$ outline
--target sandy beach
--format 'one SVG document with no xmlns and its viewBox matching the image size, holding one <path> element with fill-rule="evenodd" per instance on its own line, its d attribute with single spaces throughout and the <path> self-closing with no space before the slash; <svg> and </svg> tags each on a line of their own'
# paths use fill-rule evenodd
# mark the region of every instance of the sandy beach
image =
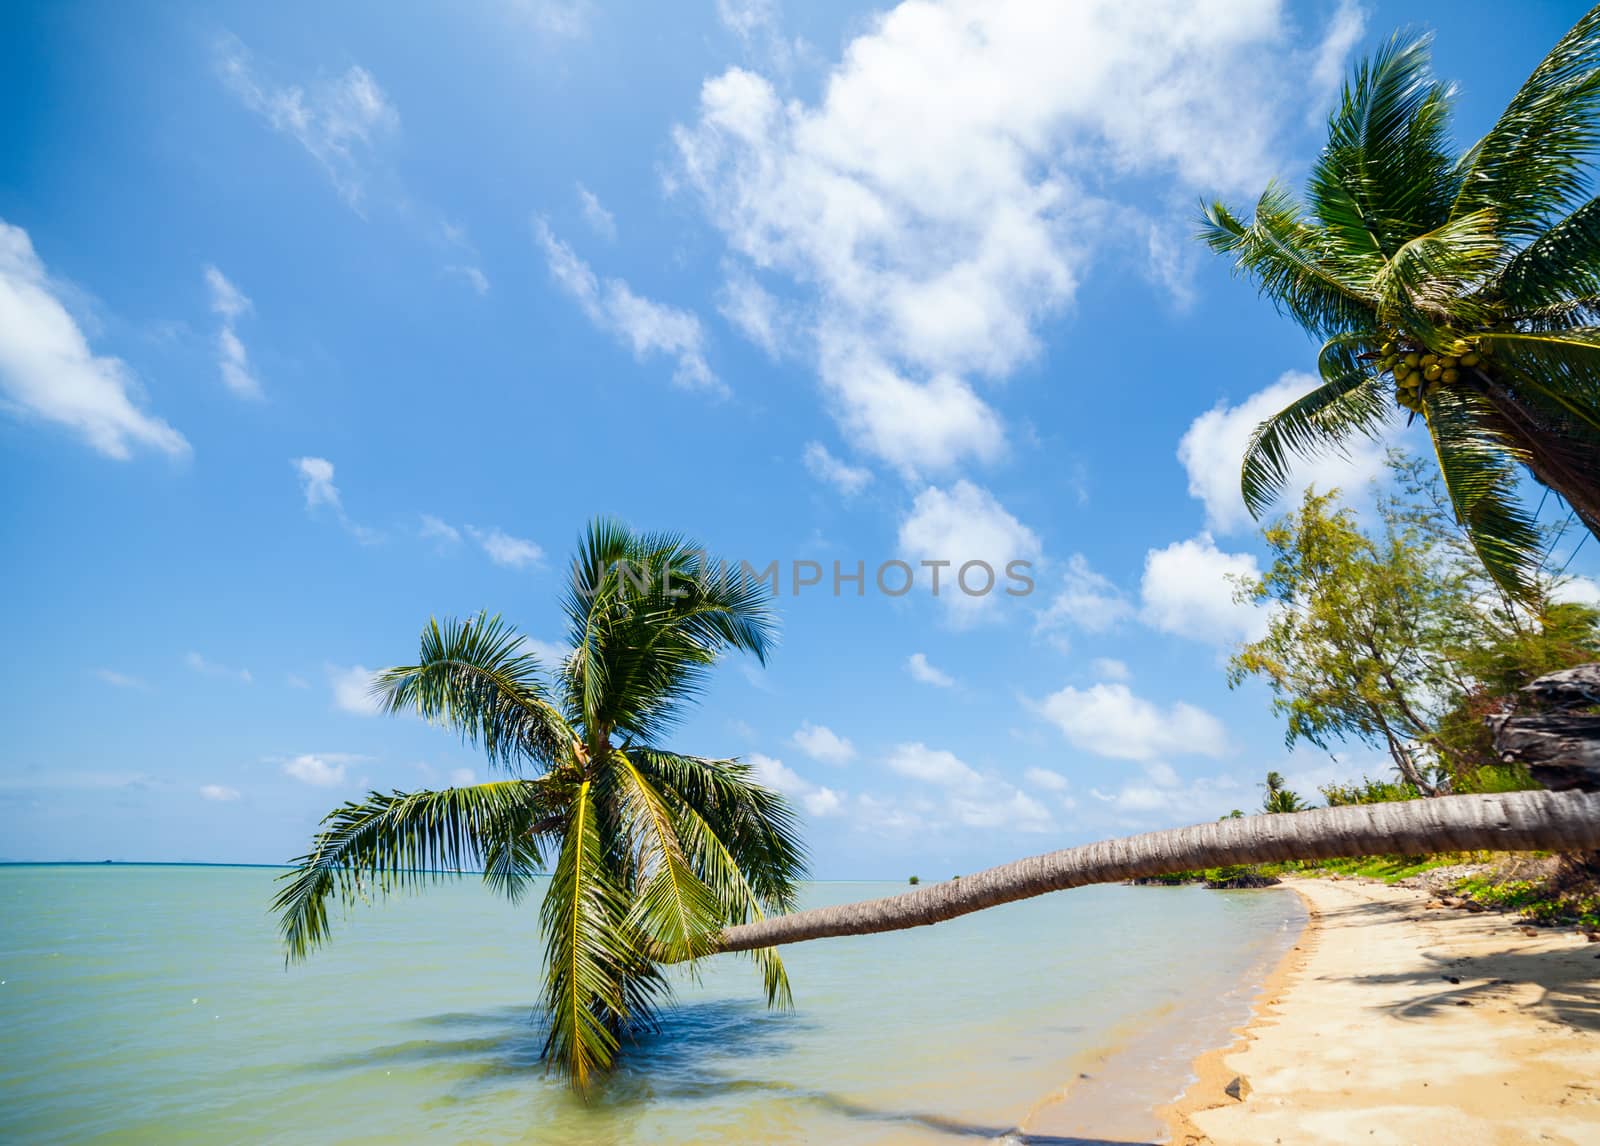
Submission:
<svg viewBox="0 0 1600 1146">
<path fill-rule="evenodd" d="M 1233 1046 L 1209 1053 L 1196 1064 L 1197 1082 L 1167 1114 L 1172 1141 L 1183 1146 L 1294 1143 L 1373 1143 L 1406 1146 L 1600 1142 L 1600 947 L 1570 930 L 1538 929 L 1529 935 L 1511 916 L 1434 907 L 1425 892 L 1354 880 L 1295 880 L 1291 886 L 1307 901 L 1312 918 L 1301 940 L 1265 987 L 1251 1023 Z"/>
</svg>

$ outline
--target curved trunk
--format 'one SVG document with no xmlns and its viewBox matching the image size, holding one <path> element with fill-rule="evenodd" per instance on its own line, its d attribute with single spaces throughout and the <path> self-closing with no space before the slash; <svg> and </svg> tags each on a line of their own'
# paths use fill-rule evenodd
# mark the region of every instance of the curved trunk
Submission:
<svg viewBox="0 0 1600 1146">
<path fill-rule="evenodd" d="M 1547 417 L 1521 403 L 1505 385 L 1481 370 L 1473 368 L 1479 390 L 1492 404 L 1501 422 L 1499 428 L 1504 436 L 1524 453 L 1524 462 L 1537 481 L 1560 495 L 1592 535 L 1600 536 L 1600 458 L 1591 446 L 1574 440 L 1558 426 L 1551 425 Z"/>
<path fill-rule="evenodd" d="M 1327 808 L 1291 814 L 1259 815 L 1105 841 L 1017 861 L 939 885 L 881 899 L 808 910 L 725 929 L 716 949 L 723 952 L 743 951 L 827 937 L 875 933 L 933 924 L 983 909 L 1067 888 L 1227 865 L 1360 856 L 1482 850 L 1582 852 L 1600 848 L 1600 793 L 1522 791 Z"/>
</svg>

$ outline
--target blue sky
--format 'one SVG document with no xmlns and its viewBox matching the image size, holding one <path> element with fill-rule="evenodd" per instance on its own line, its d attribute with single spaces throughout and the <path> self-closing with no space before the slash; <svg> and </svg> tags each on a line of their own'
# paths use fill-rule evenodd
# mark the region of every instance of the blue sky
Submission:
<svg viewBox="0 0 1600 1146">
<path fill-rule="evenodd" d="M 484 764 L 445 732 L 365 710 L 365 673 L 409 658 L 427 617 L 491 609 L 553 644 L 564 554 L 593 514 L 686 531 L 733 559 L 819 562 L 824 585 L 781 596 L 782 646 L 767 670 L 730 662 L 675 737 L 683 750 L 746 757 L 801 804 L 819 877 L 941 876 L 1110 834 L 1185 823 L 1256 803 L 1268 767 L 1303 787 L 1386 766 L 1369 752 L 1287 754 L 1261 688 L 1227 689 L 1225 651 L 1261 621 L 1231 601 L 1226 575 L 1255 569 L 1262 551 L 1234 485 L 1241 441 L 1313 365 L 1313 347 L 1189 237 L 1201 195 L 1245 205 L 1274 174 L 1299 182 L 1345 64 L 1402 25 L 1437 25 L 1437 68 L 1462 82 L 1460 134 L 1476 136 L 1583 5 L 1393 4 L 908 4 L 896 9 L 751 0 L 631 6 L 510 0 L 473 6 L 246 4 L 7 5 L 0 17 L 0 481 L 0 540 L 13 612 L 0 678 L 9 732 L 0 755 L 0 858 L 279 862 L 301 852 L 321 813 L 364 790 L 484 779 Z M 1028 596 L 831 594 L 831 569 L 894 560 L 1031 561 L 1037 588 Z M 1303 475 L 1358 486 L 1377 470 L 1375 450 Z"/>
</svg>

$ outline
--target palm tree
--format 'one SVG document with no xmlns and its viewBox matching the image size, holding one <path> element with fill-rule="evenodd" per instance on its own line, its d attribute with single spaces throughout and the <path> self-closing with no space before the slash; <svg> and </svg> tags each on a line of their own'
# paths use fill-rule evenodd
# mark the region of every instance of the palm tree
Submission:
<svg viewBox="0 0 1600 1146">
<path fill-rule="evenodd" d="M 389 713 L 411 712 L 456 730 L 508 776 L 485 784 L 434 791 L 372 793 L 331 813 L 274 902 L 290 959 L 302 959 L 329 936 L 328 901 L 421 888 L 453 871 L 481 870 L 488 888 L 517 902 L 550 855 L 554 862 L 540 908 L 545 950 L 546 1061 L 580 1092 L 612 1065 L 625 1032 L 650 1021 L 671 990 L 661 966 L 707 955 L 722 929 L 792 909 L 805 862 L 791 809 L 782 796 L 756 783 L 747 765 L 672 752 L 662 741 L 721 653 L 737 649 L 764 661 L 775 640 L 775 625 L 763 585 L 713 561 L 681 537 L 637 534 L 614 522 L 598 521 L 583 536 L 562 601 L 572 650 L 547 683 L 522 638 L 498 617 L 428 623 L 417 663 L 380 673 L 373 688 Z M 791 994 L 783 966 L 772 950 L 753 949 L 770 1006 L 787 1007 Z"/>
<path fill-rule="evenodd" d="M 1324 808 L 1284 815 L 1231 816 L 1215 822 L 1101 842 L 1024 859 L 943 883 L 880 899 L 814 909 L 727 928 L 715 946 L 719 952 L 737 952 L 829 937 L 872 934 L 933 924 L 1003 904 L 1069 888 L 1227 866 L 1385 854 L 1427 854 L 1444 851 L 1555 851 L 1577 853 L 1600 848 L 1600 791 L 1557 792 L 1534 790 Z"/>
<path fill-rule="evenodd" d="M 1306 805 L 1299 795 L 1286 787 L 1283 776 L 1275 771 L 1268 771 L 1263 786 L 1266 792 L 1263 802 L 1263 812 L 1271 814 L 1295 813 L 1306 809 Z"/>
<path fill-rule="evenodd" d="M 1400 408 L 1424 419 L 1453 505 L 1490 573 L 1502 588 L 1523 597 L 1540 560 L 1539 532 L 1515 492 L 1522 467 L 1563 498 L 1591 533 L 1600 533 L 1600 198 L 1591 197 L 1590 163 L 1600 143 L 1600 6 L 1583 16 L 1533 72 L 1487 135 L 1458 155 L 1452 150 L 1448 126 L 1455 89 L 1430 77 L 1427 38 L 1397 37 L 1354 71 L 1329 122 L 1329 139 L 1310 175 L 1303 205 L 1277 184 L 1269 185 L 1247 223 L 1219 202 L 1207 208 L 1202 237 L 1219 253 L 1228 254 L 1280 309 L 1321 340 L 1321 385 L 1261 424 L 1248 447 L 1240 483 L 1247 506 L 1259 517 L 1288 479 L 1292 455 L 1339 448 L 1355 434 L 1377 435 Z"/>
</svg>

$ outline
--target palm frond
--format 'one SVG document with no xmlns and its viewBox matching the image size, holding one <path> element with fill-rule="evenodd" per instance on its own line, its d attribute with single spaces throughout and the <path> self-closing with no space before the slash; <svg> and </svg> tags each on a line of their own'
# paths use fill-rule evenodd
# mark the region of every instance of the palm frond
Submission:
<svg viewBox="0 0 1600 1146">
<path fill-rule="evenodd" d="M 1523 312 L 1568 309 L 1576 305 L 1592 313 L 1600 313 L 1600 196 L 1589 200 L 1528 244 L 1511 259 L 1498 278 L 1495 287 L 1508 306 Z"/>
<path fill-rule="evenodd" d="M 1391 408 L 1386 386 L 1357 355 L 1371 344 L 1371 338 L 1359 335 L 1330 339 L 1318 359 L 1325 383 L 1257 426 L 1247 447 L 1241 472 L 1241 489 L 1246 505 L 1257 518 L 1274 502 L 1291 476 L 1294 457 L 1309 458 L 1331 451 L 1344 453 L 1347 440 L 1358 433 L 1375 438 L 1387 422 Z"/>
<path fill-rule="evenodd" d="M 626 925 L 644 938 L 651 958 L 673 963 L 695 960 L 711 952 L 718 933 L 726 922 L 717 899 L 689 864 L 676 831 L 672 812 L 663 796 L 622 751 L 615 751 L 607 757 L 621 770 L 621 790 L 628 818 L 636 825 L 641 839 L 641 879 L 636 889 Z"/>
<path fill-rule="evenodd" d="M 574 732 L 548 697 L 539 677 L 540 666 L 515 630 L 499 618 L 482 614 L 464 621 L 432 619 L 422 634 L 418 663 L 387 669 L 375 680 L 374 691 L 388 713 L 415 712 L 426 720 L 456 728 L 465 740 L 482 748 L 491 763 L 510 768 L 527 761 L 546 767 L 569 756 Z"/>
<path fill-rule="evenodd" d="M 1496 267 L 1502 257 L 1502 245 L 1492 214 L 1486 211 L 1455 218 L 1400 245 L 1375 278 L 1370 290 L 1379 298 L 1378 312 L 1380 320 L 1391 328 L 1405 329 L 1422 338 L 1445 324 L 1475 325 L 1492 317 L 1490 306 L 1475 299 L 1472 293 Z"/>
<path fill-rule="evenodd" d="M 577 786 L 569 806 L 562 844 L 541 909 L 541 923 L 546 936 L 547 977 L 545 995 L 547 1034 L 544 1050 L 546 1061 L 582 1094 L 595 1074 L 611 1068 L 618 1046 L 617 1031 L 631 1018 L 625 984 L 629 972 L 645 963 L 631 941 L 634 934 L 623 925 L 627 915 L 627 902 L 605 860 L 592 782 L 586 780 Z"/>
<path fill-rule="evenodd" d="M 1526 463 L 1526 457 L 1493 429 L 1494 415 L 1485 398 L 1462 386 L 1440 386 L 1424 400 L 1424 412 L 1445 486 L 1469 539 L 1491 578 L 1507 595 L 1524 600 L 1535 594 L 1542 553 L 1542 537 L 1536 522 L 1518 504 L 1519 463 Z"/>
<path fill-rule="evenodd" d="M 1327 242 L 1302 219 L 1302 210 L 1286 190 L 1271 184 L 1258 201 L 1253 219 L 1247 224 L 1240 221 L 1219 201 L 1206 207 L 1200 235 L 1218 253 L 1234 255 L 1236 272 L 1249 276 L 1280 312 L 1289 314 L 1306 329 L 1325 337 L 1341 332 L 1376 329 L 1375 298 L 1364 290 L 1363 283 L 1371 278 L 1371 263 L 1329 250 Z"/>
<path fill-rule="evenodd" d="M 1506 236 L 1535 239 L 1551 221 L 1569 212 L 1590 195 L 1590 163 L 1600 143 L 1600 9 L 1599 5 L 1583 15 L 1534 70 L 1490 131 L 1462 157 L 1458 168 L 1460 191 L 1451 215 L 1458 216 L 1486 209 L 1495 213 Z"/>
<path fill-rule="evenodd" d="M 551 809 L 547 791 L 536 781 L 510 780 L 438 791 L 370 793 L 364 800 L 346 803 L 325 818 L 309 853 L 293 861 L 293 870 L 280 878 L 286 885 L 273 900 L 289 960 L 300 960 L 329 939 L 328 899 L 337 893 L 347 907 L 366 894 L 386 895 L 395 891 L 412 891 L 466 869 L 485 866 L 485 881 L 495 890 L 517 901 L 542 863 L 541 843 L 535 828 Z"/>
<path fill-rule="evenodd" d="M 1448 147 L 1451 89 L 1431 77 L 1428 38 L 1397 34 L 1372 57 L 1359 64 L 1343 89 L 1341 100 L 1329 119 L 1328 142 L 1312 170 L 1307 193 L 1313 210 L 1334 245 L 1348 256 L 1391 257 L 1416 236 L 1431 232 L 1445 222 L 1454 191 Z"/>
</svg>

